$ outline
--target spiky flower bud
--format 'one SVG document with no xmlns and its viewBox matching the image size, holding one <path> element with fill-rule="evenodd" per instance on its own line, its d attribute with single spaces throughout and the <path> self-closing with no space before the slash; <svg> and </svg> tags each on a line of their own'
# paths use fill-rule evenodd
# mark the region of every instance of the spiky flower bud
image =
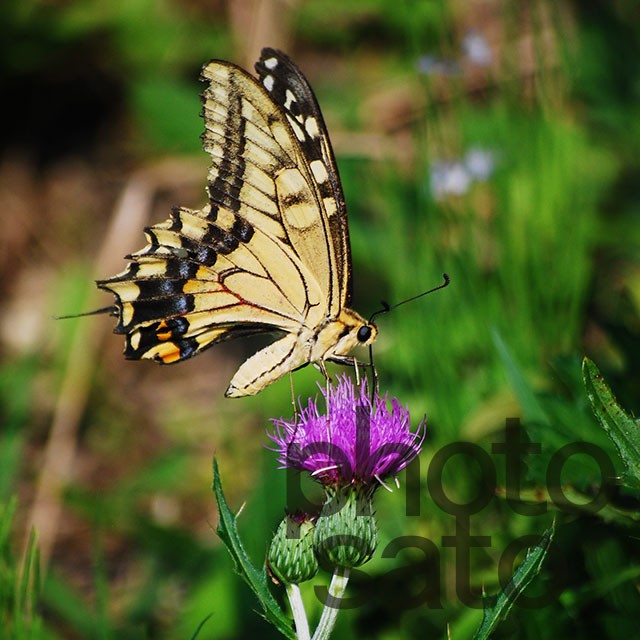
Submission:
<svg viewBox="0 0 640 640">
<path fill-rule="evenodd" d="M 286 584 L 297 584 L 307 581 L 314 577 L 318 569 L 318 564 L 313 547 L 313 536 L 314 526 L 312 521 L 305 515 L 287 515 L 281 522 L 271 543 L 268 554 L 267 563 L 269 570 L 277 579 Z"/>
<path fill-rule="evenodd" d="M 322 564 L 326 563 L 331 566 L 357 567 L 368 561 L 375 552 L 378 538 L 377 525 L 372 504 L 373 492 L 370 488 L 360 485 L 351 485 L 346 487 L 325 487 L 327 498 L 321 514 L 315 528 L 314 539 L 314 548 Z"/>
</svg>

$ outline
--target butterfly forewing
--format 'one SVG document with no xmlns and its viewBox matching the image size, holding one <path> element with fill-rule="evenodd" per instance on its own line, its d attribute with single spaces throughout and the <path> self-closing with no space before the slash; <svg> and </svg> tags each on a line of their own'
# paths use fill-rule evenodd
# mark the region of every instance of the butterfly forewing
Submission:
<svg viewBox="0 0 640 640">
<path fill-rule="evenodd" d="M 203 113 L 205 121 L 204 147 L 212 156 L 208 188 L 213 211 L 219 206 L 227 207 L 243 216 L 249 224 L 286 243 L 304 264 L 308 265 L 328 301 L 328 310 L 332 315 L 338 312 L 340 299 L 336 278 L 336 260 L 330 236 L 329 222 L 318 193 L 316 184 L 286 115 L 254 78 L 238 67 L 217 61 L 205 66 L 202 76 L 210 83 L 203 95 Z"/>
<path fill-rule="evenodd" d="M 331 239 L 335 256 L 336 277 L 340 292 L 341 306 L 347 306 L 351 299 L 351 261 L 346 208 L 344 197 L 331 144 L 317 100 L 307 80 L 290 58 L 283 52 L 266 47 L 255 67 L 261 81 L 276 103 L 282 107 L 304 153 L 306 162 L 311 169 L 329 221 Z"/>
</svg>

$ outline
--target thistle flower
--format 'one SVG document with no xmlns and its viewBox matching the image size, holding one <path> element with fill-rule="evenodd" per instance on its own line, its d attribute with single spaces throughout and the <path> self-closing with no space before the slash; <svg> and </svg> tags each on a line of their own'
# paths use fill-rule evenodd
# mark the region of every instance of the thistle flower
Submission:
<svg viewBox="0 0 640 640">
<path fill-rule="evenodd" d="M 326 499 L 314 531 L 314 548 L 319 560 L 337 567 L 357 567 L 370 559 L 377 545 L 378 533 L 372 502 L 374 492 L 387 477 L 395 475 L 409 464 L 419 453 L 424 437 L 424 421 L 415 432 L 410 431 L 409 411 L 393 398 L 389 409 L 386 396 L 382 398 L 377 394 L 370 399 L 365 382 L 357 389 L 346 375 L 340 378 L 337 386 L 322 390 L 327 413 L 321 414 L 315 401 L 310 399 L 306 408 L 301 407 L 299 416 L 294 421 L 274 420 L 275 430 L 269 435 L 275 446 L 281 467 L 306 471 L 323 484 Z"/>
<path fill-rule="evenodd" d="M 327 410 L 325 414 L 321 414 L 315 401 L 310 399 L 306 408 L 301 407 L 297 420 L 289 421 L 282 419 L 272 420 L 276 430 L 268 435 L 275 445 L 281 468 L 292 468 L 308 472 L 326 486 L 342 487 L 354 484 L 376 487 L 386 478 L 397 474 L 419 454 L 424 437 L 424 420 L 414 432 L 410 431 L 410 412 L 393 397 L 389 410 L 387 396 L 381 397 L 376 393 L 372 401 L 364 381 L 358 390 L 346 375 L 339 378 L 338 386 L 322 390 Z"/>
</svg>

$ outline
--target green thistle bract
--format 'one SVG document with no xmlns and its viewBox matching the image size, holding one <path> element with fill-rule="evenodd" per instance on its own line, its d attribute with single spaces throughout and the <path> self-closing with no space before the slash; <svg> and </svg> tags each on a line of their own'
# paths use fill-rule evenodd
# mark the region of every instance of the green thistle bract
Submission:
<svg viewBox="0 0 640 640">
<path fill-rule="evenodd" d="M 372 491 L 360 484 L 336 489 L 326 488 L 326 501 L 314 532 L 314 546 L 321 563 L 325 565 L 348 567 L 357 567 L 365 563 L 372 557 L 377 545 L 378 536 L 377 523 L 373 512 Z"/>
<path fill-rule="evenodd" d="M 307 581 L 314 577 L 318 569 L 318 564 L 313 547 L 314 523 L 304 516 L 287 515 L 281 522 L 271 543 L 268 554 L 267 565 L 272 574 L 279 580 L 286 584 L 297 584 Z"/>
</svg>

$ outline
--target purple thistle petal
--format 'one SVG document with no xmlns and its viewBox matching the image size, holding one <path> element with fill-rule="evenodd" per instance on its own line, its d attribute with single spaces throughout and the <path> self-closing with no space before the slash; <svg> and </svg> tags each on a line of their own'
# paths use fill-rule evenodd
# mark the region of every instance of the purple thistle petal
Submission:
<svg viewBox="0 0 640 640">
<path fill-rule="evenodd" d="M 345 375 L 340 378 L 336 387 L 329 387 L 328 391 L 321 389 L 327 409 L 327 414 L 320 414 L 316 402 L 310 398 L 306 407 L 301 406 L 297 421 L 272 420 L 275 429 L 267 436 L 272 440 L 281 468 L 293 468 L 308 472 L 324 483 L 343 486 L 353 483 L 370 484 L 396 474 L 403 469 L 419 454 L 425 435 L 425 425 L 422 421 L 416 431 L 411 433 L 409 410 L 393 398 L 388 406 L 388 396 L 381 397 L 375 394 L 373 404 L 368 394 L 365 381 L 357 391 L 352 381 Z"/>
</svg>

